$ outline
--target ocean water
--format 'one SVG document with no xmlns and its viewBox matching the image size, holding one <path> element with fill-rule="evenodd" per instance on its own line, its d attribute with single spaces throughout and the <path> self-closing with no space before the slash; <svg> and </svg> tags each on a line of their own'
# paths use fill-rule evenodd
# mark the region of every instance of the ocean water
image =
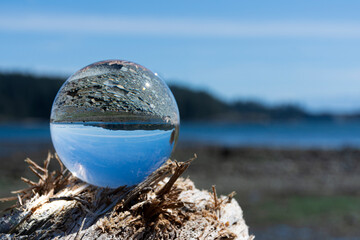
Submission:
<svg viewBox="0 0 360 240">
<path fill-rule="evenodd" d="M 339 148 L 348 146 L 353 147 L 360 148 L 360 122 L 306 122 L 288 123 L 246 124 L 204 123 L 182 122 L 180 127 L 179 144 L 198 144 L 232 146 L 252 146 L 256 147 L 261 146 L 268 147 L 291 148 L 311 148 L 315 147 L 326 148 Z M 34 142 L 50 142 L 50 132 L 48 124 L 38 124 L 34 125 L 28 124 L 15 124 L 4 124 L 0 125 L 0 154 L 5 151 L 4 144 L 21 142 L 30 144 Z"/>
<path fill-rule="evenodd" d="M 48 142 L 50 138 L 50 132 L 48 123 L 29 123 L 25 124 L 17 123 L 2 123 L 0 126 L 0 146 L 1 148 L 1 143 L 5 142 L 9 143 L 9 142 L 13 143 L 22 142 L 32 141 L 41 142 Z"/>
<path fill-rule="evenodd" d="M 321 121 L 315 122 L 307 121 L 309 122 L 262 123 L 257 123 L 241 124 L 235 123 L 231 124 L 225 123 L 211 123 L 207 122 L 197 123 L 190 122 L 181 124 L 180 131 L 179 142 L 187 144 L 198 143 L 208 145 L 236 146 L 257 147 L 295 148 L 323 148 L 328 149 L 348 147 L 360 148 L 360 121 L 354 121 L 338 122 L 334 121 L 322 122 Z"/>
<path fill-rule="evenodd" d="M 79 178 L 93 185 L 114 188 L 124 185 L 130 186 L 138 183 L 145 179 L 152 172 L 163 164 L 170 156 L 174 146 L 173 135 L 174 130 L 168 127 L 154 126 L 149 126 L 110 124 L 50 124 L 51 135 L 55 149 L 65 166 L 74 174 Z"/>
</svg>

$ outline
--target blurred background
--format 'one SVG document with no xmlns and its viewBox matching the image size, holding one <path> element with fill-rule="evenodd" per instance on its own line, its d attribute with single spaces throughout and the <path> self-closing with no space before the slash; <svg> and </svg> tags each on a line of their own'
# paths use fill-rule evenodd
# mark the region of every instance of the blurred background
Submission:
<svg viewBox="0 0 360 240">
<path fill-rule="evenodd" d="M 198 158 L 186 172 L 199 188 L 210 189 L 214 183 L 219 193 L 228 194 L 235 190 L 251 233 L 255 234 L 257 239 L 360 239 L 360 30 L 359 1 L 313 1 L 166 1 L 30 1 L 1 1 L 0 9 L 0 197 L 10 196 L 10 191 L 23 187 L 19 177 L 32 177 L 23 160 L 28 157 L 37 162 L 43 161 L 49 150 L 53 151 L 48 124 L 52 102 L 60 86 L 72 73 L 89 64 L 100 60 L 119 59 L 134 61 L 156 72 L 170 85 L 179 106 L 181 117 L 180 140 L 173 157 L 181 161 L 186 160 L 197 152 Z M 9 205 L 1 203 L 0 208 L 4 209 Z"/>
</svg>

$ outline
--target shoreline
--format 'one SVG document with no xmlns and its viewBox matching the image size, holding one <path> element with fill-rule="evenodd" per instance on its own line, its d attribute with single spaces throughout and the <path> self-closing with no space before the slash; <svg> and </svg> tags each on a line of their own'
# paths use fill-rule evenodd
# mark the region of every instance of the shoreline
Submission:
<svg viewBox="0 0 360 240">
<path fill-rule="evenodd" d="M 250 232 L 254 234 L 282 229 L 289 230 L 308 228 L 326 232 L 332 236 L 352 236 L 360 233 L 356 223 L 360 221 L 360 212 L 353 209 L 360 205 L 360 149 L 354 148 L 330 149 L 292 149 L 244 147 L 228 147 L 201 145 L 190 145 L 180 143 L 176 148 L 172 158 L 181 161 L 186 161 L 196 153 L 198 157 L 190 166 L 183 176 L 188 176 L 194 181 L 197 188 L 209 190 L 209 186 L 216 185 L 217 194 L 227 195 L 233 191 L 237 193 L 235 197 L 243 208 L 245 218 L 251 227 Z M 10 197 L 10 191 L 20 189 L 26 185 L 20 181 L 20 177 L 34 178 L 24 162 L 27 157 L 40 164 L 46 158 L 48 151 L 54 152 L 51 142 L 43 143 L 31 142 L 18 145 L 21 149 L 5 156 L 0 156 L 0 161 L 3 166 L 0 170 L 0 197 Z M 57 167 L 56 163 L 50 163 L 50 169 Z M 1 204 L 0 208 L 4 209 L 7 205 Z"/>
</svg>

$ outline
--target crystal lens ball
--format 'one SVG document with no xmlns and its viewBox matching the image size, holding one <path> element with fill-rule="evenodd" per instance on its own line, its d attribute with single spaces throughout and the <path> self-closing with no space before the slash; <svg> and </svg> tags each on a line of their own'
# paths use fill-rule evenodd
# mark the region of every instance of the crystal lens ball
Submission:
<svg viewBox="0 0 360 240">
<path fill-rule="evenodd" d="M 178 138 L 180 122 L 178 108 L 175 100 L 167 85 L 155 74 L 146 68 L 133 62 L 118 60 L 110 60 L 95 63 L 83 68 L 68 78 L 59 91 L 53 103 L 50 122 L 51 136 L 56 152 L 65 166 L 77 177 L 84 181 L 97 186 L 114 188 L 125 185 L 131 186 L 139 183 L 160 166 L 170 157 Z"/>
</svg>

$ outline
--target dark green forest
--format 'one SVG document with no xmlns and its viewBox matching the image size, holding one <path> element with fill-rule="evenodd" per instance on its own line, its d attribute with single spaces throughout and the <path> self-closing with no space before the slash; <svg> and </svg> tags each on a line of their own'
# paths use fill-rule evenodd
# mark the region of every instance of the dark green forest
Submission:
<svg viewBox="0 0 360 240">
<path fill-rule="evenodd" d="M 299 107 L 294 105 L 290 105 L 268 106 L 257 102 L 249 101 L 238 101 L 231 103 L 227 103 L 213 96 L 207 92 L 194 90 L 181 86 L 172 85 L 170 87 L 177 101 L 182 120 L 215 121 L 248 122 L 281 121 L 323 120 L 332 120 L 340 118 L 344 119 L 353 118 L 358 118 L 359 115 L 345 116 L 337 116 L 330 114 L 311 114 Z M 49 119 L 50 112 L 52 104 L 57 92 L 65 80 L 65 79 L 57 77 L 48 77 L 25 74 L 13 73 L 0 73 L 0 121 L 43 120 Z"/>
<path fill-rule="evenodd" d="M 65 79 L 49 77 L 40 77 L 32 75 L 18 74 L 8 74 L 2 73 L 0 76 L 0 120 L 5 121 L 11 120 L 38 119 L 49 119 L 51 107 L 57 92 L 63 83 Z"/>
</svg>

